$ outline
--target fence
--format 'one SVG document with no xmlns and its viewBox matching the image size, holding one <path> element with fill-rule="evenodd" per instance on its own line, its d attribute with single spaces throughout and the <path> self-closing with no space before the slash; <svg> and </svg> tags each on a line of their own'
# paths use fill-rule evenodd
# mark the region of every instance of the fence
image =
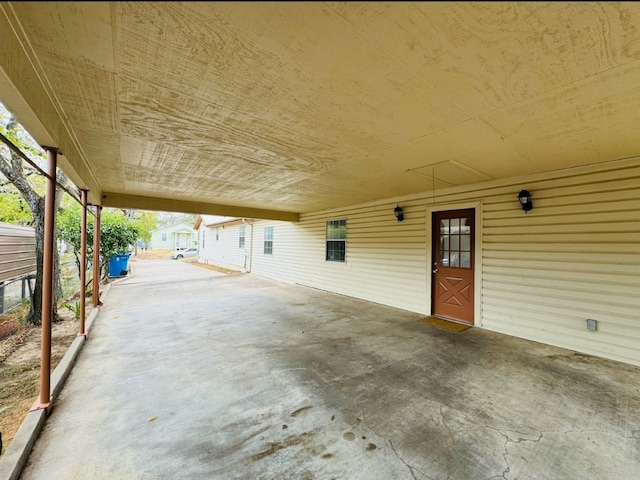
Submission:
<svg viewBox="0 0 640 480">
<path fill-rule="evenodd" d="M 69 254 L 62 254 L 60 257 L 60 286 L 58 294 L 59 298 L 66 298 L 75 294 L 81 291 L 79 273 L 79 268 L 73 256 Z M 93 268 L 91 259 L 88 259 L 88 263 L 85 277 L 88 284 L 91 284 L 93 273 Z"/>
<path fill-rule="evenodd" d="M 0 314 L 8 312 L 25 301 L 30 300 L 35 286 L 35 274 L 30 274 L 20 277 L 5 281 L 0 283 Z M 74 295 L 81 290 L 80 285 L 78 267 L 75 259 L 68 255 L 62 254 L 60 260 L 60 281 L 57 294 L 58 298 L 65 299 Z M 92 267 L 90 264 L 86 274 L 87 281 L 90 285 L 92 276 Z"/>
<path fill-rule="evenodd" d="M 34 273 L 36 269 L 35 242 L 35 233 L 33 228 L 25 227 L 4 223 L 0 223 L 0 314 L 10 310 L 20 304 L 24 298 L 30 299 L 34 286 L 35 278 Z"/>
<path fill-rule="evenodd" d="M 33 273 L 36 269 L 35 240 L 35 232 L 33 228 L 25 227 L 4 223 L 0 223 L 0 282 L 11 280 Z"/>
<path fill-rule="evenodd" d="M 36 258 L 35 253 L 35 234 L 32 228 L 17 226 L 0 222 L 0 314 L 6 313 L 19 305 L 24 301 L 30 301 L 35 285 Z M 66 299 L 81 291 L 78 266 L 72 253 L 60 253 L 60 282 L 58 286 L 57 297 Z M 90 258 L 86 277 L 89 282 L 92 276 L 92 266 Z"/>
<path fill-rule="evenodd" d="M 22 303 L 24 299 L 30 301 L 35 284 L 35 275 L 27 275 L 16 279 L 9 280 L 4 282 L 0 282 L 0 314 L 6 313 Z"/>
</svg>

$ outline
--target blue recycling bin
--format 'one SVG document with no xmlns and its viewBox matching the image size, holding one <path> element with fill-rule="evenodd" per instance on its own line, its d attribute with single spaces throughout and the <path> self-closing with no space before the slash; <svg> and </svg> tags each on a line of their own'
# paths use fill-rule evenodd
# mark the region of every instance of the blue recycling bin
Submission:
<svg viewBox="0 0 640 480">
<path fill-rule="evenodd" d="M 111 258 L 109 262 L 109 277 L 121 277 L 127 275 L 128 271 L 128 261 L 131 254 L 128 253 L 116 255 Z"/>
</svg>

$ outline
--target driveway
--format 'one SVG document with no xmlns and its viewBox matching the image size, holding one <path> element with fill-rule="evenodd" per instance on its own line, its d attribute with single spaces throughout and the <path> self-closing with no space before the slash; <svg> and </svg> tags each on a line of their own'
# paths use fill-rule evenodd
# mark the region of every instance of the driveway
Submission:
<svg viewBox="0 0 640 480">
<path fill-rule="evenodd" d="M 407 479 L 640 479 L 640 368 L 473 328 L 456 334 L 420 322 L 421 315 L 300 286 L 283 284 L 249 274 L 223 275 L 191 264 L 168 260 L 132 261 L 135 274 L 113 285 L 91 333 L 22 474 L 22 479 L 64 480 L 75 479 L 351 479 L 374 480 Z"/>
</svg>

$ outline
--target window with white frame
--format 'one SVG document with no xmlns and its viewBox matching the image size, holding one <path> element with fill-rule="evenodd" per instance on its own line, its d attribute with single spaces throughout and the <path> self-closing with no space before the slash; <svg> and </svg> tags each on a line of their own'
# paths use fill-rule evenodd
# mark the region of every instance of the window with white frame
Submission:
<svg viewBox="0 0 640 480">
<path fill-rule="evenodd" d="M 245 246 L 245 225 L 241 225 L 239 228 L 239 248 L 244 248 Z"/>
<path fill-rule="evenodd" d="M 220 227 L 216 227 L 216 241 L 220 240 L 219 239 L 220 229 Z"/>
<path fill-rule="evenodd" d="M 202 238 L 201 245 L 204 250 L 205 246 L 206 230 L 206 229 L 203 229 L 202 232 Z"/>
<path fill-rule="evenodd" d="M 168 234 L 165 233 L 161 234 L 162 240 L 162 242 L 166 242 L 167 240 L 167 235 Z"/>
<path fill-rule="evenodd" d="M 346 223 L 346 219 L 341 220 L 331 220 L 326 222 L 326 261 L 342 262 L 346 262 L 346 232 L 347 228 Z"/>
<path fill-rule="evenodd" d="M 265 227 L 264 230 L 264 254 L 272 254 L 273 252 L 273 227 Z"/>
</svg>

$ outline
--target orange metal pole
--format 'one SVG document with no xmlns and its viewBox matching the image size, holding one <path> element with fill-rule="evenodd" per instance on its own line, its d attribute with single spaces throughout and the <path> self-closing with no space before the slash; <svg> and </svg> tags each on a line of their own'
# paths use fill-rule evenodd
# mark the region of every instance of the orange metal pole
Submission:
<svg viewBox="0 0 640 480">
<path fill-rule="evenodd" d="M 57 158 L 58 149 L 51 147 L 44 147 L 48 155 L 48 175 L 46 185 L 44 225 L 43 266 L 42 291 L 41 346 L 41 369 L 39 403 L 37 409 L 49 408 L 51 404 L 50 386 L 51 366 L 51 325 L 53 309 L 53 258 L 55 242 L 54 234 L 55 224 L 55 205 Z"/>
<path fill-rule="evenodd" d="M 100 265 L 99 261 L 100 245 L 100 235 L 101 221 L 100 216 L 102 207 L 96 204 L 96 210 L 94 218 L 93 253 L 93 306 L 96 308 L 101 305 L 99 298 Z"/>
<path fill-rule="evenodd" d="M 86 257 L 87 247 L 87 190 L 80 190 L 82 207 L 81 226 L 81 244 L 80 248 L 81 252 L 80 271 L 80 315 L 79 332 L 78 336 L 86 336 L 85 325 L 86 303 L 85 287 L 86 281 L 86 271 L 87 261 Z"/>
</svg>

